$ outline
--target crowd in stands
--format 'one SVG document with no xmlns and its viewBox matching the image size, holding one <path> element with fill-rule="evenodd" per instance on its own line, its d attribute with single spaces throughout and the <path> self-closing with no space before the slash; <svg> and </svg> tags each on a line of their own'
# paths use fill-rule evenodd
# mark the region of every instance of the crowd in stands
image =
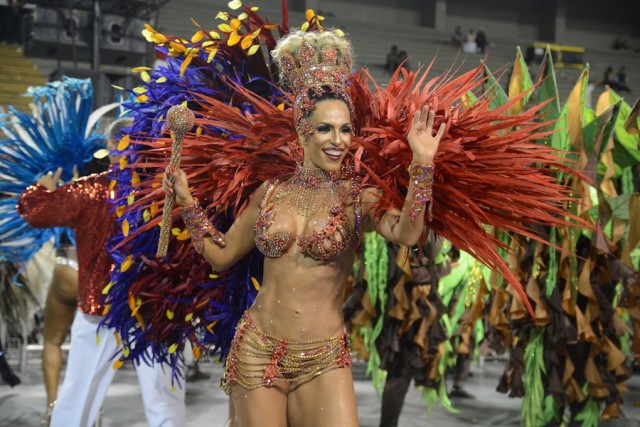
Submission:
<svg viewBox="0 0 640 427">
<path fill-rule="evenodd" d="M 384 67 L 389 73 L 393 73 L 401 66 L 407 69 L 410 69 L 407 52 L 403 50 L 399 50 L 398 46 L 393 45 L 390 51 L 387 55 L 386 60 Z"/>
<path fill-rule="evenodd" d="M 489 42 L 485 31 L 483 27 L 480 27 L 478 31 L 470 28 L 466 34 L 464 34 L 461 27 L 457 26 L 452 33 L 451 37 L 451 41 L 454 46 L 462 50 L 466 53 L 485 53 L 486 49 L 489 45 Z"/>
<path fill-rule="evenodd" d="M 610 65 L 605 71 L 602 80 L 597 84 L 604 86 L 608 86 L 612 89 L 619 92 L 631 92 L 631 91 L 627 84 L 627 76 L 625 67 L 623 66 L 620 67 L 617 73 L 614 72 L 614 68 Z"/>
</svg>

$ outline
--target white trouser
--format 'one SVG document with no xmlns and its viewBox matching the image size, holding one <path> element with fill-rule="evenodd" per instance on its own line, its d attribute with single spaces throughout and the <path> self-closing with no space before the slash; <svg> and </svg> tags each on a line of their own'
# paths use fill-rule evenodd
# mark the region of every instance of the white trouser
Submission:
<svg viewBox="0 0 640 427">
<path fill-rule="evenodd" d="M 96 420 L 116 371 L 112 367 L 114 355 L 118 349 L 114 332 L 106 328 L 97 329 L 103 317 L 90 315 L 77 311 L 71 330 L 71 343 L 64 380 L 51 419 L 50 427 L 90 427 Z M 139 379 L 146 417 L 150 427 L 183 427 L 186 421 L 184 397 L 185 393 L 184 387 L 171 386 L 171 369 L 157 364 L 150 366 L 142 362 L 135 367 Z"/>
</svg>

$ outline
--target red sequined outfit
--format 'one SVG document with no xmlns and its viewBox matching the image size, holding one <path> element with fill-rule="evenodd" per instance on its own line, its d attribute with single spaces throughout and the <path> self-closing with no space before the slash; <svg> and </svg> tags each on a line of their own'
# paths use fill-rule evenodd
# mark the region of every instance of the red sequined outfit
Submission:
<svg viewBox="0 0 640 427">
<path fill-rule="evenodd" d="M 62 227 L 72 228 L 76 236 L 79 270 L 78 308 L 81 312 L 92 315 L 103 316 L 102 290 L 109 280 L 109 276 L 113 261 L 106 249 L 106 240 L 113 234 L 115 222 L 110 210 L 108 199 L 110 195 L 108 172 L 99 174 L 91 175 L 51 191 L 40 185 L 31 186 L 22 195 L 18 204 L 18 212 L 33 227 L 39 228 Z"/>
<path fill-rule="evenodd" d="M 260 329 L 246 311 L 237 326 L 230 352 L 226 360 L 224 373 L 220 387 L 230 396 L 232 385 L 237 383 L 249 391 L 261 387 L 272 387 L 281 384 L 288 384 L 288 390 L 291 391 L 320 375 L 331 370 L 351 366 L 352 362 L 349 345 L 349 337 L 346 328 L 340 336 L 327 339 L 301 342 L 280 339 L 267 334 Z"/>
</svg>

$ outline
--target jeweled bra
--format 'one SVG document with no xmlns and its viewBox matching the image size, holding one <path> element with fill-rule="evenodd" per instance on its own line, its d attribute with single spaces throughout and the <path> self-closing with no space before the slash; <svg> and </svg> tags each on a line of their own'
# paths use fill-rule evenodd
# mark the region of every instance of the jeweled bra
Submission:
<svg viewBox="0 0 640 427">
<path fill-rule="evenodd" d="M 311 169 L 298 165 L 293 176 L 274 193 L 280 181 L 276 180 L 270 181 L 261 204 L 260 212 L 254 228 L 256 246 L 266 257 L 275 258 L 282 256 L 289 248 L 295 239 L 303 254 L 317 261 L 328 261 L 336 258 L 340 253 L 357 244 L 360 237 L 361 216 L 359 198 L 360 183 L 347 168 L 335 173 L 329 173 L 319 169 Z M 267 231 L 274 224 L 276 206 L 287 205 L 296 209 L 296 215 L 312 217 L 326 210 L 327 215 L 325 228 L 304 235 L 295 236 L 290 231 L 271 234 Z M 348 209 L 353 209 L 355 224 L 352 224 L 348 214 Z"/>
</svg>

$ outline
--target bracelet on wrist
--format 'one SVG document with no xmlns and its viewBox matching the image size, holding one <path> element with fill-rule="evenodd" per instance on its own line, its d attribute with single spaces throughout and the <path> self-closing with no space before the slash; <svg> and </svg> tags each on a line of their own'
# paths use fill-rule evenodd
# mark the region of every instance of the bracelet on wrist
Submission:
<svg viewBox="0 0 640 427">
<path fill-rule="evenodd" d="M 204 242 L 204 237 L 208 235 L 212 238 L 215 243 L 222 247 L 225 246 L 224 234 L 215 228 L 200 205 L 196 198 L 193 203 L 187 206 L 181 208 L 180 213 L 189 233 L 194 247 L 198 253 L 202 253 Z"/>
<path fill-rule="evenodd" d="M 432 202 L 433 198 L 432 189 L 435 170 L 435 165 L 428 165 L 415 163 L 411 163 L 408 169 L 410 180 L 414 183 L 413 194 L 413 198 L 409 213 L 410 220 L 414 221 L 423 209 L 425 205 L 429 202 L 427 213 L 427 218 L 429 222 L 433 220 L 432 209 Z"/>
</svg>

